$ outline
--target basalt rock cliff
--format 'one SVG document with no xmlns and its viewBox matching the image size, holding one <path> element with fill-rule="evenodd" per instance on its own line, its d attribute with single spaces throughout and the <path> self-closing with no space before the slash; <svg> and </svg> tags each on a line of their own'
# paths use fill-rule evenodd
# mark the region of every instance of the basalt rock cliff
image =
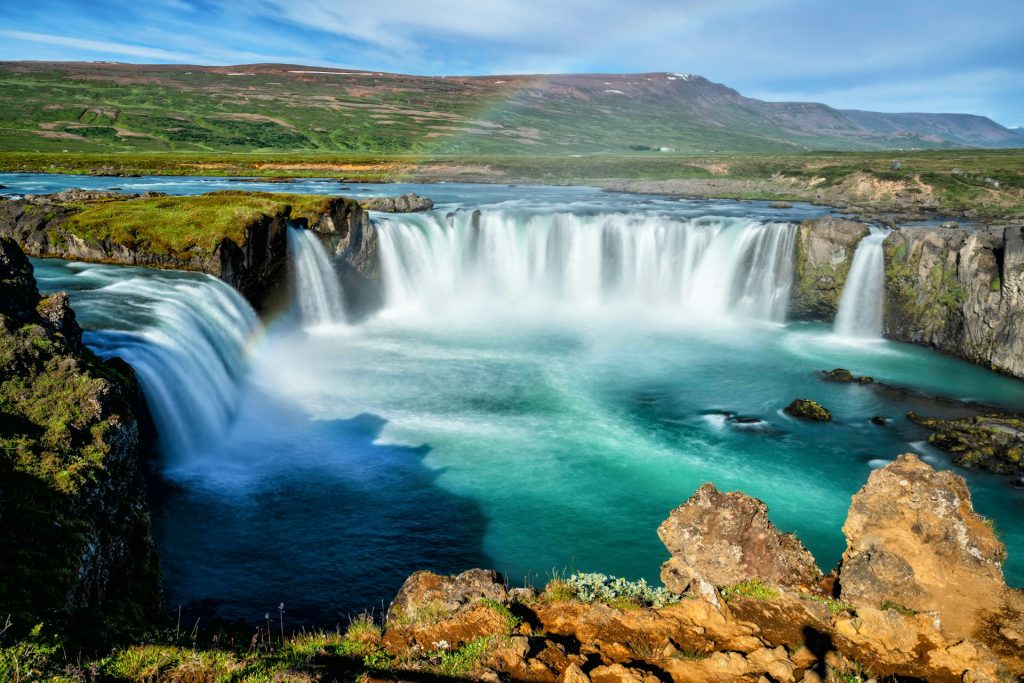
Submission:
<svg viewBox="0 0 1024 683">
<path fill-rule="evenodd" d="M 63 292 L 43 299 L 37 291 L 31 264 L 12 239 L 0 238 L 0 550 L 0 612 L 10 617 L 14 633 L 23 632 L 40 622 L 63 624 L 76 639 L 93 642 L 149 624 L 160 609 L 157 562 L 149 532 L 149 513 L 139 445 L 139 428 L 132 410 L 135 393 L 133 374 L 124 363 L 99 361 L 82 343 L 82 332 Z"/>
<path fill-rule="evenodd" d="M 1024 226 L 975 230 L 904 228 L 889 235 L 884 242 L 886 272 L 885 333 L 888 338 L 931 346 L 939 350 L 1017 377 L 1024 377 Z"/>
</svg>

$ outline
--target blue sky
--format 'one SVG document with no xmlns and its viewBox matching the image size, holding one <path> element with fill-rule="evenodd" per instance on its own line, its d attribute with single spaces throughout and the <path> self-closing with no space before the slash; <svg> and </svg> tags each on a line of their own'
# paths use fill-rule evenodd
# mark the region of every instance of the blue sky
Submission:
<svg viewBox="0 0 1024 683">
<path fill-rule="evenodd" d="M 964 112 L 985 115 L 1007 126 L 1024 126 L 1024 0 L 645 0 L 175 0 L 3 0 L 0 10 L 0 59 L 83 60 L 209 64 L 280 62 L 434 75 L 455 74 L 676 71 L 697 73 L 761 99 L 819 101 L 838 107 L 885 111 Z"/>
</svg>

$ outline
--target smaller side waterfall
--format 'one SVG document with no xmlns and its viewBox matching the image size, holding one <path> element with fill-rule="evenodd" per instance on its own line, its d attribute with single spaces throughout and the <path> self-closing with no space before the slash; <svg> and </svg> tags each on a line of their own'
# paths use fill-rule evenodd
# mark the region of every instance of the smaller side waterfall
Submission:
<svg viewBox="0 0 1024 683">
<path fill-rule="evenodd" d="M 309 231 L 301 228 L 289 227 L 287 236 L 296 301 L 301 315 L 302 323 L 306 326 L 315 326 L 343 322 L 345 318 L 341 286 L 330 258 L 316 235 Z"/>
<path fill-rule="evenodd" d="M 863 238 L 857 247 L 851 267 L 843 290 L 834 326 L 834 332 L 840 336 L 850 338 L 878 338 L 882 336 L 883 325 L 884 275 L 884 254 L 882 244 L 889 231 L 871 226 L 871 234 Z"/>
</svg>

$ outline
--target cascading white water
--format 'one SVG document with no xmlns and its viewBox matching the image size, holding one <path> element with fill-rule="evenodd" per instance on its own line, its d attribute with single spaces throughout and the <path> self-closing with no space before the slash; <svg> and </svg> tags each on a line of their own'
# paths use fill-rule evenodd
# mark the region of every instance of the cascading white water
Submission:
<svg viewBox="0 0 1024 683">
<path fill-rule="evenodd" d="M 775 321 L 784 320 L 792 274 L 792 252 L 796 230 L 792 224 L 726 218 L 680 219 L 636 214 L 610 213 L 592 215 L 485 211 L 476 220 L 469 212 L 459 212 L 446 219 L 440 212 L 390 217 L 377 222 L 388 309 L 435 307 L 440 301 L 485 306 L 557 301 L 578 308 L 615 304 L 673 307 L 691 317 L 714 318 L 730 314 Z"/>
<path fill-rule="evenodd" d="M 231 424 L 245 372 L 245 348 L 260 326 L 256 313 L 235 290 L 215 278 L 179 279 L 135 277 L 116 281 L 98 291 L 131 302 L 125 308 L 125 320 L 131 330 L 101 330 L 86 333 L 85 341 L 101 358 L 120 357 L 134 369 L 157 429 L 159 448 L 166 458 L 196 452 L 215 443 Z"/>
<path fill-rule="evenodd" d="M 287 235 L 296 298 L 304 325 L 313 326 L 344 322 L 344 309 L 341 286 L 336 272 L 326 251 L 318 238 L 311 231 L 289 226 Z"/>
<path fill-rule="evenodd" d="M 864 237 L 857 246 L 841 297 L 833 331 L 840 336 L 850 338 L 878 338 L 882 336 L 883 325 L 884 275 L 884 262 L 883 241 L 890 231 L 871 226 L 869 235 Z"/>
</svg>

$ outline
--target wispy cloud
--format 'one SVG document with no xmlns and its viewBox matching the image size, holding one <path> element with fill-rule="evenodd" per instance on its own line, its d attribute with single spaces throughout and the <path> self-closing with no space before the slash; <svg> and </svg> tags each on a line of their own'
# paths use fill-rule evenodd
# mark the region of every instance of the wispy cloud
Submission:
<svg viewBox="0 0 1024 683">
<path fill-rule="evenodd" d="M 38 43 L 68 47 L 95 53 L 131 56 L 145 59 L 165 61 L 180 61 L 188 58 L 181 53 L 152 47 L 47 34 L 4 29 L 0 29 L 0 36 L 17 40 Z"/>
</svg>

